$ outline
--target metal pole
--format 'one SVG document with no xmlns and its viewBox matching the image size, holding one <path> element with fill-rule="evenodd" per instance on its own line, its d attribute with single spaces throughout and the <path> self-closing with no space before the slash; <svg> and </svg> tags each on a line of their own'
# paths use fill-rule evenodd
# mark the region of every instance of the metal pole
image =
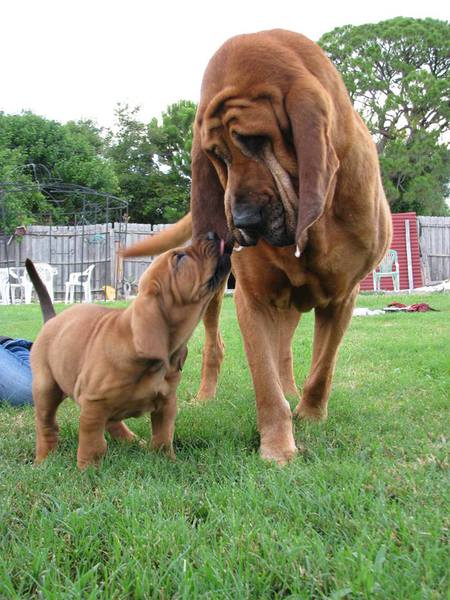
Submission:
<svg viewBox="0 0 450 600">
<path fill-rule="evenodd" d="M 411 252 L 410 229 L 410 224 L 409 220 L 405 220 L 405 227 L 406 249 L 407 260 L 408 276 L 408 286 L 410 290 L 414 289 L 413 271 L 412 262 Z"/>
</svg>

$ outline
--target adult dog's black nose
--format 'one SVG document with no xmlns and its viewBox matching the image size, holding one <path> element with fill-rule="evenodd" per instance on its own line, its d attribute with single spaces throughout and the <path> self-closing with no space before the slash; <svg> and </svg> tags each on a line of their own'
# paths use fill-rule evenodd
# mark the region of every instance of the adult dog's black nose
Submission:
<svg viewBox="0 0 450 600">
<path fill-rule="evenodd" d="M 233 221 L 235 226 L 240 229 L 256 229 L 262 224 L 262 216 L 260 207 L 254 205 L 253 203 L 237 202 L 234 206 L 232 210 Z"/>
<path fill-rule="evenodd" d="M 210 232 L 212 231 L 206 233 L 206 240 L 211 241 L 217 241 L 220 239 L 218 235 L 214 232 Z"/>
</svg>

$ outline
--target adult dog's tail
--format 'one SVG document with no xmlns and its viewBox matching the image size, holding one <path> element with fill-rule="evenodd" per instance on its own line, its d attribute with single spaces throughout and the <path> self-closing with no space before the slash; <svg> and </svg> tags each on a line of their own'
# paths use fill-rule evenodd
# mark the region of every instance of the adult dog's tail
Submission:
<svg viewBox="0 0 450 600">
<path fill-rule="evenodd" d="M 56 315 L 52 302 L 46 287 L 42 281 L 32 261 L 28 257 L 25 261 L 25 265 L 26 269 L 36 291 L 40 304 L 43 317 L 44 323 Z"/>
<path fill-rule="evenodd" d="M 123 249 L 120 254 L 124 257 L 151 256 L 160 254 L 170 249 L 181 245 L 187 241 L 192 237 L 192 218 L 190 212 L 175 224 L 154 235 L 149 236 L 143 240 Z"/>
</svg>

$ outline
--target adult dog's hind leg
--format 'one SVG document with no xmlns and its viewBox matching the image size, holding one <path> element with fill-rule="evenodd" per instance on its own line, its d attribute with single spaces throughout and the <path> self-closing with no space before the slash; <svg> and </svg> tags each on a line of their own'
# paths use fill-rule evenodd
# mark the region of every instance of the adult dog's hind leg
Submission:
<svg viewBox="0 0 450 600">
<path fill-rule="evenodd" d="M 338 304 L 329 306 L 323 309 L 315 308 L 315 323 L 312 362 L 310 372 L 305 384 L 301 400 L 294 412 L 294 416 L 316 420 L 324 420 L 327 416 L 327 407 L 338 350 L 344 334 L 350 322 L 358 289 L 358 285 L 347 299 Z"/>
<path fill-rule="evenodd" d="M 201 382 L 199 390 L 197 394 L 197 400 L 202 401 L 213 399 L 216 395 L 217 385 L 220 370 L 224 355 L 224 343 L 219 328 L 220 313 L 226 282 L 211 300 L 204 315 L 203 320 L 205 331 L 205 341 L 203 350 Z"/>
<path fill-rule="evenodd" d="M 35 408 L 36 448 L 36 457 L 35 462 L 40 463 L 46 458 L 48 454 L 56 448 L 58 441 L 58 433 L 59 429 L 56 419 L 56 412 L 60 403 L 64 397 L 63 393 L 53 378 L 49 370 L 42 367 L 39 372 L 34 374 L 32 387 L 33 393 L 33 400 Z"/>
</svg>

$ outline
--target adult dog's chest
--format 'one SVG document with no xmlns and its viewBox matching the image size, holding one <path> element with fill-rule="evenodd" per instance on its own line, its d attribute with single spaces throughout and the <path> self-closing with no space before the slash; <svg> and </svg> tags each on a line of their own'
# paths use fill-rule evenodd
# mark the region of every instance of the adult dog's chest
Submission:
<svg viewBox="0 0 450 600">
<path fill-rule="evenodd" d="M 295 257 L 295 247 L 276 248 L 260 243 L 256 247 L 244 248 L 237 256 L 233 256 L 233 268 L 239 285 L 244 290 L 260 301 L 266 302 L 280 309 L 287 309 L 294 305 L 300 312 L 306 312 L 318 306 L 327 306 L 332 296 L 327 284 L 327 279 L 309 267 L 307 259 Z"/>
</svg>

